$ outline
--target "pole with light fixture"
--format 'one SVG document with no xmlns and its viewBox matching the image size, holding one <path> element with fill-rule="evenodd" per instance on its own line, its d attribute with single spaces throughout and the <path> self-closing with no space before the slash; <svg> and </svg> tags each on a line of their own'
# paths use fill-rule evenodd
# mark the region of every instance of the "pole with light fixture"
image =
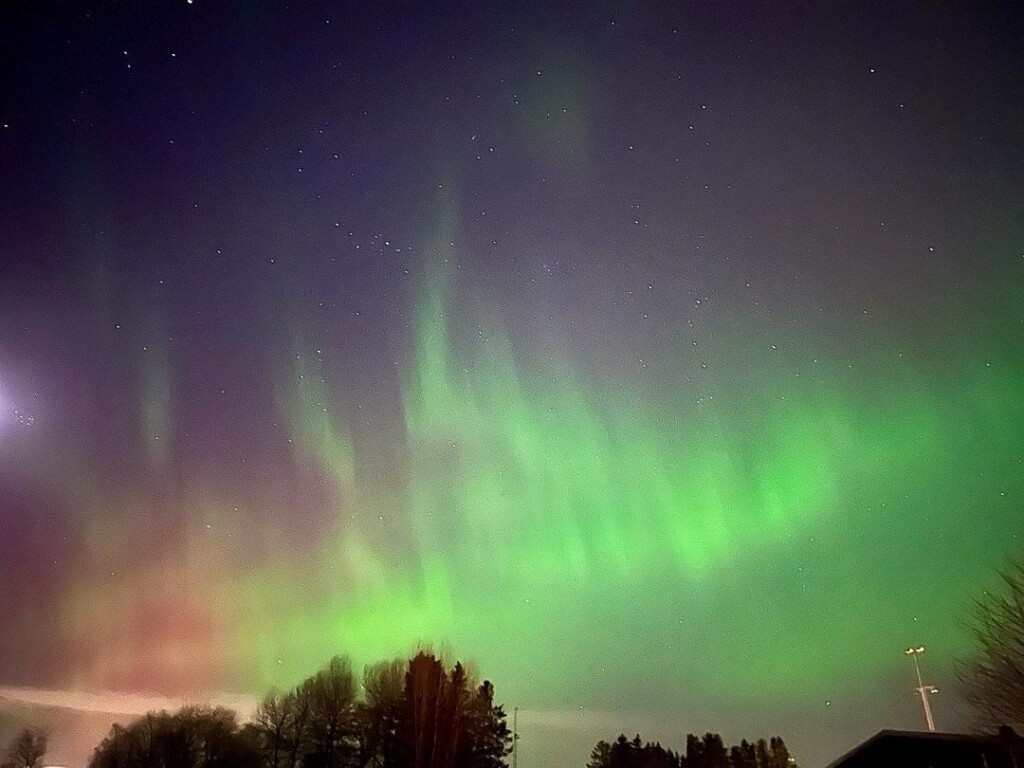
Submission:
<svg viewBox="0 0 1024 768">
<path fill-rule="evenodd" d="M 932 685 L 925 685 L 923 682 L 920 668 L 918 658 L 925 650 L 924 646 L 906 648 L 905 654 L 912 657 L 914 663 L 918 685 L 917 690 L 920 696 L 925 715 L 928 731 L 933 732 L 936 730 L 929 700 L 930 695 L 938 693 L 938 688 Z"/>
</svg>

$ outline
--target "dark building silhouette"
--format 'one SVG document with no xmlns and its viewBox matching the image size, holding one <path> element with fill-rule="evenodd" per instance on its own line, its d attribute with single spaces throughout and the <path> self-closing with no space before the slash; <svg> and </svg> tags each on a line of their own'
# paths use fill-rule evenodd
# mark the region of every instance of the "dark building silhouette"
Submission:
<svg viewBox="0 0 1024 768">
<path fill-rule="evenodd" d="M 1024 739 L 1017 735 L 1012 728 L 1004 727 L 995 735 L 977 735 L 883 730 L 831 763 L 827 768 L 874 768 L 882 766 L 896 768 L 1024 768 Z"/>
</svg>

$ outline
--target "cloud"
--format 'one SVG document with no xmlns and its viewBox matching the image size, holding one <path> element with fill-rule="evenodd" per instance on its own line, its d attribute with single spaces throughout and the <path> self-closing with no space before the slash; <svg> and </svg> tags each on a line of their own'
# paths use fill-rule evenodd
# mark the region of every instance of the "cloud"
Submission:
<svg viewBox="0 0 1024 768">
<path fill-rule="evenodd" d="M 248 718 L 256 707 L 257 698 L 241 694 L 218 693 L 203 697 L 168 697 L 155 694 L 146 694 L 48 689 L 29 687 L 0 687 L 0 699 L 30 705 L 66 709 L 82 712 L 118 715 L 141 715 L 153 710 L 175 710 L 187 705 L 197 705 L 202 704 L 227 707 L 237 711 L 242 718 Z"/>
</svg>

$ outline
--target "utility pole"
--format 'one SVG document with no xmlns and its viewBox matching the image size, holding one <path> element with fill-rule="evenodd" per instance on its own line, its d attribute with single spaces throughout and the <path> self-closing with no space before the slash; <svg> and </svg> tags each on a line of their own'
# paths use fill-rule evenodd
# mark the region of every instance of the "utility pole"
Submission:
<svg viewBox="0 0 1024 768">
<path fill-rule="evenodd" d="M 517 727 L 517 723 L 519 707 L 515 706 L 513 712 L 513 732 L 512 739 L 513 737 L 512 754 L 512 768 L 517 768 L 517 750 L 519 737 Z"/>
<path fill-rule="evenodd" d="M 927 685 L 923 683 L 918 658 L 925 650 L 924 646 L 907 648 L 905 654 L 912 657 L 914 663 L 918 685 L 917 690 L 920 696 L 929 733 L 936 730 L 929 700 L 930 695 L 938 693 L 938 688 L 932 685 Z"/>
</svg>

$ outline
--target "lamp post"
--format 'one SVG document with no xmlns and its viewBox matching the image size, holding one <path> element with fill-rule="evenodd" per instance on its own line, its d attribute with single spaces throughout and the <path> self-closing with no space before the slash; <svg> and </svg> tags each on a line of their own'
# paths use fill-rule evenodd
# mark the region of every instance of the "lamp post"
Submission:
<svg viewBox="0 0 1024 768">
<path fill-rule="evenodd" d="M 920 696 L 925 715 L 928 731 L 933 732 L 936 730 L 929 700 L 929 696 L 938 692 L 938 688 L 932 685 L 924 685 L 922 678 L 918 658 L 925 650 L 924 646 L 906 648 L 905 654 L 912 657 L 914 663 L 918 685 L 917 690 Z"/>
</svg>

